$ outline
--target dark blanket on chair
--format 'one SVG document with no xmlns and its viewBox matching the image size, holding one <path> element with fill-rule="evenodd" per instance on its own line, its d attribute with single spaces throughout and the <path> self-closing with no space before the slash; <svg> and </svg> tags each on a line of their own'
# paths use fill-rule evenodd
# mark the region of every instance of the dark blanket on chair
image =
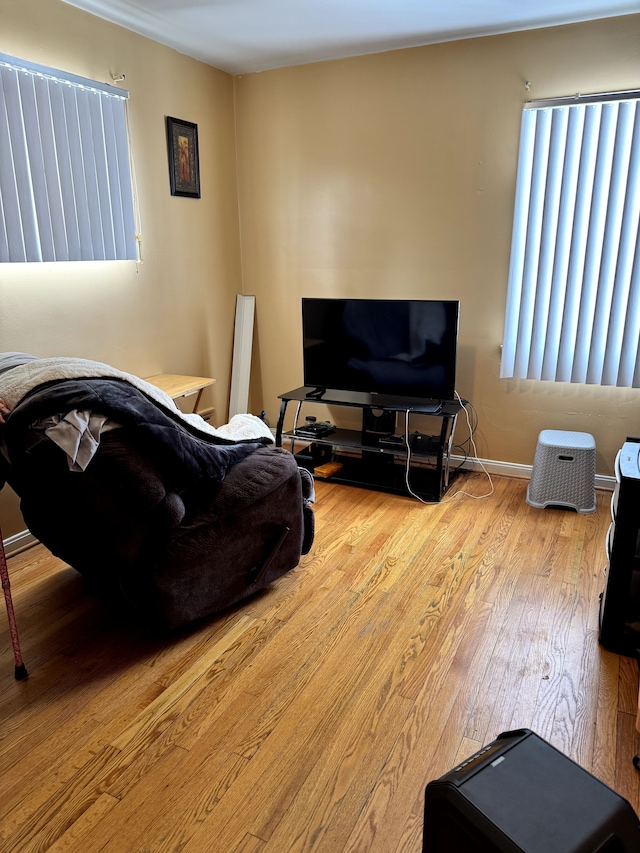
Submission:
<svg viewBox="0 0 640 853">
<path fill-rule="evenodd" d="M 268 437 L 236 442 L 210 435 L 192 426 L 127 382 L 119 379 L 89 378 L 56 380 L 39 386 L 25 396 L 6 419 L 6 424 L 0 428 L 8 447 L 17 446 L 12 441 L 39 419 L 55 414 L 65 414 L 72 410 L 86 410 L 107 416 L 124 427 L 134 427 L 138 437 L 169 474 L 174 489 L 179 492 L 204 478 L 218 482 L 223 481 L 227 469 L 269 442 Z M 4 484 L 10 471 L 10 463 L 0 453 L 0 489 Z"/>
</svg>

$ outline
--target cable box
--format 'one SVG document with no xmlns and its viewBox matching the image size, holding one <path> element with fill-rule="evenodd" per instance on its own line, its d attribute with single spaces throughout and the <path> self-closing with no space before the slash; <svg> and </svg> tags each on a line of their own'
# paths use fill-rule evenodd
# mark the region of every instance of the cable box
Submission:
<svg viewBox="0 0 640 853">
<path fill-rule="evenodd" d="M 328 422 L 316 422 L 312 423 L 308 423 L 301 427 L 299 427 L 294 430 L 294 434 L 297 436 L 312 438 L 321 438 L 334 432 L 335 432 L 336 428 L 334 425 Z"/>
<path fill-rule="evenodd" d="M 397 448 L 401 448 L 405 447 L 405 440 L 403 436 L 397 435 L 389 435 L 378 438 L 378 443 L 380 446 Z"/>
</svg>

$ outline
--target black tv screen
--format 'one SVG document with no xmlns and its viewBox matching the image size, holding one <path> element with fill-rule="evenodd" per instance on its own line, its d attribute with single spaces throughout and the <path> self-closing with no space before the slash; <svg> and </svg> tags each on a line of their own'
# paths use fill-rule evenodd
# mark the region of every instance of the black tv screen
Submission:
<svg viewBox="0 0 640 853">
<path fill-rule="evenodd" d="M 356 299 L 302 298 L 304 382 L 305 386 L 408 398 L 436 400 L 453 400 L 455 389 L 459 302 L 454 300 L 378 300 Z"/>
</svg>

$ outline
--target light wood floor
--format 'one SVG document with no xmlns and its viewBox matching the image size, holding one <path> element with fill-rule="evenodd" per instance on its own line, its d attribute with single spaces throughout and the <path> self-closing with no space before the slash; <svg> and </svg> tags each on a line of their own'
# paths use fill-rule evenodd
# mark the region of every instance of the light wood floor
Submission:
<svg viewBox="0 0 640 853">
<path fill-rule="evenodd" d="M 420 853 L 424 787 L 505 730 L 528 726 L 628 799 L 640 812 L 640 776 L 631 763 L 640 742 L 634 728 L 639 679 L 635 661 L 600 649 L 597 640 L 598 596 L 602 588 L 610 493 L 598 493 L 598 512 L 585 516 L 561 509 L 535 510 L 525 503 L 526 481 L 496 477 L 494 495 L 485 501 L 463 497 L 428 507 L 408 498 L 318 482 L 314 551 L 294 570 L 253 601 L 169 639 L 152 638 L 111 618 L 84 589 L 81 577 L 38 546 L 8 560 L 28 680 L 15 682 L 4 614 L 0 624 L 0 851 L 17 851 L 264 853 L 313 850 L 322 853 Z M 454 483 L 481 495 L 488 483 L 476 473 Z"/>
</svg>

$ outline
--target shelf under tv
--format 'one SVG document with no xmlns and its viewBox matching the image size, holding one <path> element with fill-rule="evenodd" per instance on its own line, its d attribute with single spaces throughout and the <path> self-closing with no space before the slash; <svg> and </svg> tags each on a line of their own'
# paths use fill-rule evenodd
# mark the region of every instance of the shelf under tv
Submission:
<svg viewBox="0 0 640 853">
<path fill-rule="evenodd" d="M 403 494 L 414 494 L 426 501 L 439 502 L 449 486 L 450 476 L 449 466 L 451 446 L 456 420 L 462 405 L 452 400 L 436 404 L 420 399 L 407 399 L 328 389 L 320 396 L 308 394 L 314 387 L 304 386 L 279 396 L 281 403 L 276 435 L 277 446 L 288 440 L 299 464 L 312 472 L 331 461 L 341 466 L 330 475 L 330 481 Z M 337 428 L 327 435 L 315 438 L 303 437 L 295 433 L 303 404 L 312 406 L 319 403 L 331 406 L 347 406 L 362 409 L 363 427 L 359 430 Z M 403 435 L 397 444 L 387 444 L 388 435 L 371 428 L 369 410 L 377 412 L 410 413 L 421 417 L 434 419 L 438 428 L 435 432 L 421 432 L 409 436 L 409 447 Z M 290 402 L 298 403 L 294 425 L 289 431 L 283 430 L 287 408 Z"/>
<path fill-rule="evenodd" d="M 404 411 L 409 409 L 418 413 L 431 414 L 437 414 L 447 403 L 441 400 L 431 400 L 423 398 L 403 397 L 355 391 L 347 391 L 310 386 L 304 386 L 289 393 L 299 395 L 292 399 L 323 403 L 331 405 L 340 405 L 365 408 L 385 409 L 391 411 Z M 281 400 L 289 395 L 280 395 Z"/>
</svg>

